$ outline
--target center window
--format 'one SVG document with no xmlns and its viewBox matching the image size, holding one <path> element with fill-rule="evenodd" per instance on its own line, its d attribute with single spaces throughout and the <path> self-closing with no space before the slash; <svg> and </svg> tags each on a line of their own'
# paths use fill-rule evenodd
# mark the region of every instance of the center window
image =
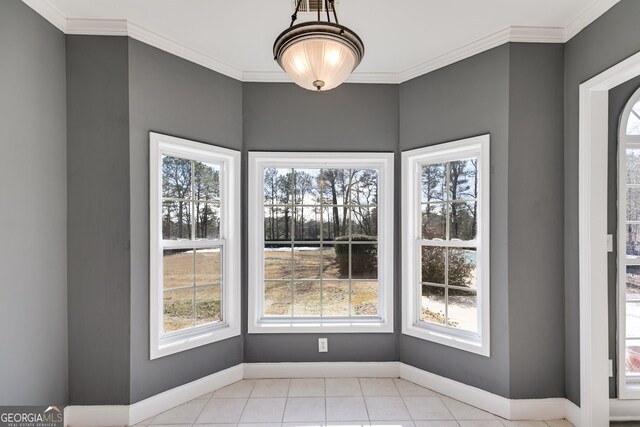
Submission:
<svg viewBox="0 0 640 427">
<path fill-rule="evenodd" d="M 250 199 L 256 208 L 249 211 L 256 214 L 250 221 L 251 270 L 250 277 L 252 314 L 251 332 L 296 332 L 320 330 L 341 332 L 360 331 L 381 332 L 390 331 L 392 282 L 391 211 L 391 156 L 387 154 L 250 153 Z"/>
</svg>

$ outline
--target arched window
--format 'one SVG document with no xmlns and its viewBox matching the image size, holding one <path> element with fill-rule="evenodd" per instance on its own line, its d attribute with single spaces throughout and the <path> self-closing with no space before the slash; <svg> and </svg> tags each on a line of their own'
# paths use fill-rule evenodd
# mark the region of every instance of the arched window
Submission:
<svg viewBox="0 0 640 427">
<path fill-rule="evenodd" d="M 640 394 L 640 89 L 631 98 L 622 114 L 619 131 L 618 186 L 618 338 L 619 398 L 637 398 Z"/>
</svg>

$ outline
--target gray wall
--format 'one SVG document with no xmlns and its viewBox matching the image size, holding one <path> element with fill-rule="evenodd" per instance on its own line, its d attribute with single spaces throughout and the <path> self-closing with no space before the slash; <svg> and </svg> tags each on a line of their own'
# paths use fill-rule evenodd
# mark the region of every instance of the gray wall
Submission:
<svg viewBox="0 0 640 427">
<path fill-rule="evenodd" d="M 608 206 L 607 231 L 614 239 L 613 252 L 609 253 L 607 258 L 608 274 L 608 290 L 609 340 L 609 357 L 613 360 L 614 376 L 609 381 L 609 393 L 612 398 L 617 397 L 617 290 L 617 214 L 618 168 L 617 161 L 620 118 L 630 98 L 640 87 L 640 77 L 637 77 L 609 91 L 608 167 L 608 193 L 607 202 Z"/>
<path fill-rule="evenodd" d="M 400 150 L 407 150 L 483 134 L 491 133 L 491 357 L 489 358 L 404 335 L 400 337 L 400 360 L 405 363 L 504 396 L 509 397 L 509 304 L 508 230 L 509 124 L 509 45 L 503 45 L 489 51 L 404 83 L 400 85 Z"/>
<path fill-rule="evenodd" d="M 565 46 L 565 142 L 564 151 L 565 215 L 564 221 L 565 229 L 565 315 L 566 333 L 565 350 L 566 354 L 565 369 L 565 395 L 574 402 L 579 404 L 580 396 L 579 313 L 579 275 L 578 252 L 578 150 L 579 85 L 592 77 L 609 68 L 624 59 L 640 51 L 640 2 L 633 0 L 623 0 L 568 42 Z"/>
<path fill-rule="evenodd" d="M 163 391 L 241 363 L 243 359 L 242 336 L 150 361 L 149 357 L 149 173 L 149 132 L 154 131 L 240 150 L 242 146 L 242 86 L 239 82 L 134 40 L 129 39 L 129 97 L 130 125 L 129 168 L 131 239 L 131 353 L 130 357 L 131 375 L 131 402 L 135 402 Z"/>
<path fill-rule="evenodd" d="M 129 134 L 127 38 L 98 36 L 67 36 L 67 95 L 68 129 L 67 157 L 68 167 L 68 296 L 70 405 L 96 404 L 127 404 L 129 400 L 129 337 L 130 314 L 129 205 Z"/>
<path fill-rule="evenodd" d="M 35 405 L 66 404 L 68 399 L 67 362 L 67 334 L 66 199 L 67 195 L 66 170 L 65 41 L 62 33 L 20 1 L 0 1 L 0 157 L 0 199 L 3 206 L 0 216 L 3 243 L 0 247 L 0 312 L 0 405 Z"/>
<path fill-rule="evenodd" d="M 327 93 L 316 93 L 304 90 L 292 84 L 265 83 L 245 83 L 243 87 L 243 94 L 245 166 L 247 151 L 371 151 L 396 152 L 398 142 L 398 86 L 392 85 L 346 84 Z M 398 360 L 397 337 L 394 333 L 379 334 L 249 334 L 245 336 L 244 361 L 248 363 L 267 362 L 347 361 L 383 361 Z M 329 353 L 317 353 L 317 337 L 328 337 L 330 349 Z M 243 220 L 245 236 L 243 248 L 243 266 L 246 273 L 247 258 L 246 231 L 247 217 L 246 210 Z M 247 279 L 245 274 L 243 310 L 246 314 Z M 247 167 L 243 168 L 246 193 Z M 396 298 L 396 307 L 399 312 L 400 301 Z M 246 334 L 246 322 L 243 329 Z"/>
</svg>

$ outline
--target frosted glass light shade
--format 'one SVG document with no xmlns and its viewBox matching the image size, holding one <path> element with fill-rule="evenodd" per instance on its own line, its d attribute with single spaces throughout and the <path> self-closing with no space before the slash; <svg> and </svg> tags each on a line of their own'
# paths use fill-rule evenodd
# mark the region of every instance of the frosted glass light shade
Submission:
<svg viewBox="0 0 640 427">
<path fill-rule="evenodd" d="M 274 54 L 279 64 L 295 83 L 306 89 L 316 91 L 324 91 L 332 89 L 342 84 L 359 64 L 364 53 L 364 47 L 358 36 L 347 28 L 336 24 L 317 22 L 299 24 L 280 34 L 274 46 Z"/>
</svg>

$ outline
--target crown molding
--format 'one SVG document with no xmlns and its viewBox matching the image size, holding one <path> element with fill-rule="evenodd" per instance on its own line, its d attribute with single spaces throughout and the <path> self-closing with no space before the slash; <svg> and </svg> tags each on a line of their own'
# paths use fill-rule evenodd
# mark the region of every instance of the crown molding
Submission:
<svg viewBox="0 0 640 427">
<path fill-rule="evenodd" d="M 612 7 L 617 4 L 621 0 L 595 0 L 577 15 L 565 28 L 565 42 L 571 39 L 586 27 L 609 10 Z"/>
<path fill-rule="evenodd" d="M 282 71 L 243 71 L 226 62 L 182 44 L 125 19 L 100 19 L 68 18 L 48 0 L 21 0 L 26 4 L 66 34 L 75 34 L 115 36 L 127 36 L 237 80 L 248 82 L 291 82 L 290 78 Z M 447 66 L 508 42 L 529 43 L 565 43 L 621 0 L 595 0 L 568 24 L 566 28 L 556 27 L 543 27 L 511 26 L 424 62 L 415 65 L 406 70 L 398 72 L 355 72 L 346 80 L 350 83 L 361 83 L 398 84 Z"/>
</svg>

